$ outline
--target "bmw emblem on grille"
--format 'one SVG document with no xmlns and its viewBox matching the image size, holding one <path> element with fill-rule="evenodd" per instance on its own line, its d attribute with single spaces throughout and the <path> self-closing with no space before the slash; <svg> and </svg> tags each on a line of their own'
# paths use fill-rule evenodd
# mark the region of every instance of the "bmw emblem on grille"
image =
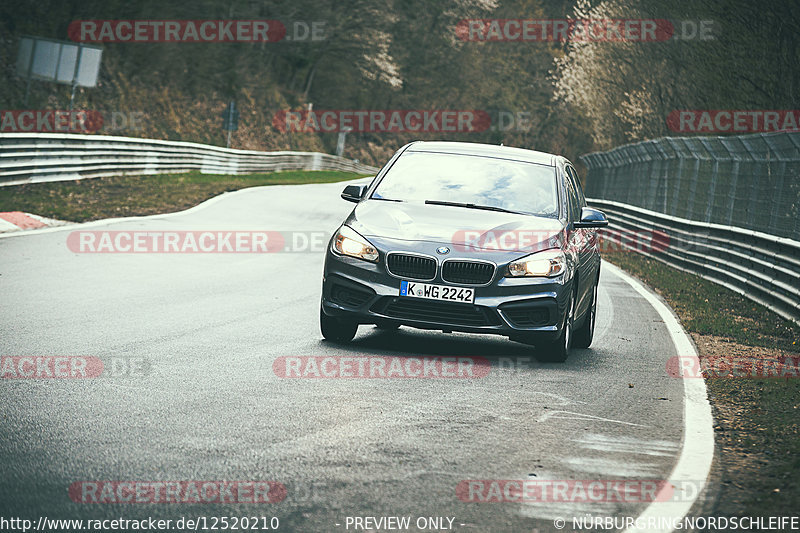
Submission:
<svg viewBox="0 0 800 533">
<path fill-rule="evenodd" d="M 450 252 L 450 250 L 448 247 L 444 246 L 437 248 L 436 251 L 439 254 L 444 255 Z"/>
</svg>

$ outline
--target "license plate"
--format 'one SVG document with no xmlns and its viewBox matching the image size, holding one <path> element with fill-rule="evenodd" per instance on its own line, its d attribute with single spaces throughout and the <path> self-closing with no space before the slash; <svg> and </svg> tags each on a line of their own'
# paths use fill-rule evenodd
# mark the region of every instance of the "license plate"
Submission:
<svg viewBox="0 0 800 533">
<path fill-rule="evenodd" d="M 464 288 L 427 284 L 402 280 L 401 282 L 399 294 L 401 296 L 438 300 L 451 301 L 463 303 L 473 303 L 474 299 L 474 289 L 470 288 Z"/>
</svg>

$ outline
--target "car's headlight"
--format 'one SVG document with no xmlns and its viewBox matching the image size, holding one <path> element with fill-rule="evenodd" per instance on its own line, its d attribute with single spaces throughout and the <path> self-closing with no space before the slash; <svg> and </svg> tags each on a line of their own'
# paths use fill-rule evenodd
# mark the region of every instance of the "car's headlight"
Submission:
<svg viewBox="0 0 800 533">
<path fill-rule="evenodd" d="M 333 247 L 334 251 L 340 254 L 357 258 L 372 262 L 377 262 L 379 255 L 377 250 L 371 243 L 350 227 L 342 225 L 339 229 L 336 234 L 333 241 Z"/>
<path fill-rule="evenodd" d="M 509 264 L 507 277 L 554 277 L 563 273 L 566 267 L 566 258 L 562 251 L 553 249 L 535 253 L 522 258 Z"/>
</svg>

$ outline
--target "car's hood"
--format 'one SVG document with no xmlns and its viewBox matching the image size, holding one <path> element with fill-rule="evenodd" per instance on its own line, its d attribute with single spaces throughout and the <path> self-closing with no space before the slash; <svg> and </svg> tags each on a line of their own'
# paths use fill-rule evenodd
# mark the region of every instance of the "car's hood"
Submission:
<svg viewBox="0 0 800 533">
<path fill-rule="evenodd" d="M 359 202 L 346 223 L 364 236 L 411 241 L 426 241 L 454 245 L 458 247 L 502 250 L 507 251 L 534 251 L 558 246 L 563 238 L 564 225 L 558 220 L 551 218 L 456 207 L 372 200 Z"/>
</svg>

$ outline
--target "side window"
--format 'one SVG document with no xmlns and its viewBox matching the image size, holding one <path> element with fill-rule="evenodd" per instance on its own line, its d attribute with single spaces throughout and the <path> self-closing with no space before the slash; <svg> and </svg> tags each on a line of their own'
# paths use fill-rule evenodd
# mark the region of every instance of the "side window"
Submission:
<svg viewBox="0 0 800 533">
<path fill-rule="evenodd" d="M 574 181 L 568 174 L 565 179 L 567 186 L 570 218 L 574 221 L 580 219 L 581 205 L 575 187 Z"/>
<path fill-rule="evenodd" d="M 581 208 L 582 207 L 586 206 L 586 202 L 583 190 L 579 179 L 576 170 L 571 166 L 566 166 L 567 170 L 569 174 L 572 178 L 575 186 L 580 203 Z"/>
</svg>

